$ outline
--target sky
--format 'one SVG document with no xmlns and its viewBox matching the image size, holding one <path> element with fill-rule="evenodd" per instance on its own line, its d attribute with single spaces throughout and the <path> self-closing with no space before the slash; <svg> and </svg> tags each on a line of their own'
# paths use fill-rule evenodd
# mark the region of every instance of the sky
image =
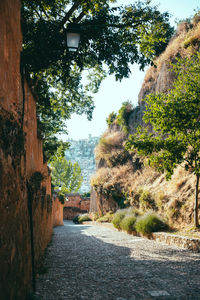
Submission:
<svg viewBox="0 0 200 300">
<path fill-rule="evenodd" d="M 139 70 L 138 66 L 134 65 L 131 69 L 132 74 L 128 79 L 124 79 L 120 82 L 116 82 L 114 76 L 109 76 L 103 81 L 97 94 L 94 95 L 94 100 L 95 108 L 93 114 L 93 121 L 88 121 L 86 115 L 79 116 L 75 114 L 72 115 L 70 120 L 66 122 L 68 130 L 68 136 L 60 136 L 65 141 L 69 138 L 76 140 L 88 138 L 89 134 L 95 137 L 101 136 L 107 127 L 106 120 L 107 116 L 113 111 L 117 112 L 120 108 L 123 102 L 129 100 L 136 106 L 139 92 L 144 78 L 145 73 Z M 152 0 L 152 5 L 159 5 L 158 7 L 161 12 L 168 11 L 172 15 L 170 19 L 171 25 L 175 26 L 175 21 L 193 16 L 198 7 L 200 10 L 200 0 Z M 116 5 L 127 5 L 135 2 L 135 0 L 118 0 Z"/>
</svg>

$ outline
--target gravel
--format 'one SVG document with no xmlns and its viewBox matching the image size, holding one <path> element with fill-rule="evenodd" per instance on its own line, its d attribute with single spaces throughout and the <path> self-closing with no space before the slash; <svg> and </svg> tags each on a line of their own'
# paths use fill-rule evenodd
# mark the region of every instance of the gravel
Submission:
<svg viewBox="0 0 200 300">
<path fill-rule="evenodd" d="M 63 227 L 55 227 L 51 244 L 48 248 L 44 263 L 46 273 L 38 276 L 36 280 L 36 299 L 47 300 L 79 300 L 83 299 L 88 300 L 138 300 L 142 299 L 146 300 L 155 299 L 200 300 L 200 254 L 180 249 L 174 246 L 170 246 L 146 239 L 137 237 L 101 226 L 79 225 L 75 225 L 70 221 L 65 221 Z"/>
</svg>

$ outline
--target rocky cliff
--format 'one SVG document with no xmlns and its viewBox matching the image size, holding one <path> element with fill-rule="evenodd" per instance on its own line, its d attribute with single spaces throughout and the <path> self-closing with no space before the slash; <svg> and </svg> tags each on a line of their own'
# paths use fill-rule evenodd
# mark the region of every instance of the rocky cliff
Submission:
<svg viewBox="0 0 200 300">
<path fill-rule="evenodd" d="M 129 133 L 133 133 L 138 125 L 144 125 L 142 118 L 145 107 L 145 97 L 151 93 L 166 92 L 173 87 L 173 83 L 175 79 L 175 75 L 171 70 L 170 63 L 175 63 L 178 57 L 186 57 L 191 55 L 200 49 L 200 17 L 196 16 L 191 22 L 184 22 L 179 25 L 176 33 L 166 49 L 154 63 L 155 65 L 148 69 L 138 97 L 138 105 L 129 115 L 127 120 L 128 130 L 128 134 L 123 134 L 123 128 L 116 125 L 116 119 L 100 140 L 99 144 L 96 149 L 96 154 L 98 170 L 92 179 L 91 183 L 93 187 L 95 197 L 91 197 L 91 206 L 98 209 L 99 213 L 104 213 L 109 210 L 113 210 L 113 201 L 115 201 L 117 207 L 123 207 L 123 204 L 135 206 L 144 210 L 153 209 L 164 215 L 173 226 L 179 227 L 192 223 L 194 190 L 194 186 L 195 179 L 193 175 L 187 172 L 180 166 L 175 171 L 171 181 L 166 182 L 164 174 L 160 174 L 149 167 L 143 165 L 143 163 L 136 153 L 126 153 L 123 145 Z"/>
</svg>

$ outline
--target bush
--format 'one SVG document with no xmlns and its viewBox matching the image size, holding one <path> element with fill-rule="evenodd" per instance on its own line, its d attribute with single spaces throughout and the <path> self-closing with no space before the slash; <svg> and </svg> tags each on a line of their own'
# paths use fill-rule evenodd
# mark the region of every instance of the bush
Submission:
<svg viewBox="0 0 200 300">
<path fill-rule="evenodd" d="M 78 221 L 79 219 L 79 223 L 81 223 L 87 221 L 92 221 L 90 217 L 88 217 L 90 216 L 86 214 L 84 215 L 79 216 Z"/>
<path fill-rule="evenodd" d="M 156 209 L 156 206 L 155 201 L 152 196 L 150 192 L 146 190 L 142 190 L 142 188 L 139 192 L 140 196 L 139 200 L 140 204 L 140 209 L 146 211 L 144 210 Z"/>
<path fill-rule="evenodd" d="M 73 218 L 73 222 L 76 224 L 81 224 L 83 222 L 88 221 L 92 221 L 90 217 L 88 216 L 90 215 L 85 214 L 83 215 L 78 215 Z"/>
<path fill-rule="evenodd" d="M 75 224 L 79 224 L 79 215 L 75 216 L 73 219 L 73 221 Z"/>
<path fill-rule="evenodd" d="M 114 112 L 111 112 L 107 118 L 106 121 L 109 128 L 111 127 L 115 120 L 117 116 L 118 115 Z"/>
<path fill-rule="evenodd" d="M 134 230 L 135 232 L 135 225 L 134 227 L 136 220 L 136 216 L 134 215 L 126 215 L 122 220 L 120 223 L 120 228 L 123 230 L 127 231 L 129 233 L 133 232 Z"/>
<path fill-rule="evenodd" d="M 162 230 L 167 229 L 167 225 L 164 221 L 160 219 L 160 217 L 155 214 L 151 212 L 150 213 L 146 213 L 145 215 L 141 217 L 136 221 L 135 226 L 136 231 L 144 235 L 147 235 L 152 233 L 153 232 L 159 231 Z"/>
<path fill-rule="evenodd" d="M 133 106 L 132 105 L 129 101 L 125 101 L 127 102 L 122 103 L 122 107 L 119 109 L 116 120 L 118 125 L 121 126 L 122 130 L 125 134 L 128 134 L 128 120 L 130 115 L 133 110 Z"/>
<path fill-rule="evenodd" d="M 92 221 L 97 221 L 100 217 L 98 212 L 94 213 L 92 213 L 90 214 Z"/>
<path fill-rule="evenodd" d="M 102 223 L 105 222 L 112 222 L 113 217 L 113 213 L 111 212 L 106 213 L 104 216 L 103 216 L 97 219 L 97 221 Z"/>
<path fill-rule="evenodd" d="M 127 212 L 127 210 L 120 210 L 116 212 L 113 217 L 112 222 L 115 228 L 120 229 L 120 224 L 122 220 L 125 216 Z"/>
</svg>

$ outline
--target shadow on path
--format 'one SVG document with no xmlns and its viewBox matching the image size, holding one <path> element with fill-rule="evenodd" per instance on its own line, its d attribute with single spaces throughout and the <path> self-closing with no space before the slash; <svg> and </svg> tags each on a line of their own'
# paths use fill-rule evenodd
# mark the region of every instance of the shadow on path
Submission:
<svg viewBox="0 0 200 300">
<path fill-rule="evenodd" d="M 37 279 L 37 290 L 36 294 L 38 299 L 55 300 L 85 299 L 90 300 L 109 300 L 160 299 L 200 300 L 200 258 L 199 254 L 192 253 L 186 250 L 182 250 L 148 240 L 132 236 L 106 228 L 95 226 L 79 225 L 75 225 L 71 222 L 65 222 L 65 226 L 55 228 L 52 243 L 48 249 L 45 264 L 48 269 L 47 273 L 39 276 Z"/>
</svg>

